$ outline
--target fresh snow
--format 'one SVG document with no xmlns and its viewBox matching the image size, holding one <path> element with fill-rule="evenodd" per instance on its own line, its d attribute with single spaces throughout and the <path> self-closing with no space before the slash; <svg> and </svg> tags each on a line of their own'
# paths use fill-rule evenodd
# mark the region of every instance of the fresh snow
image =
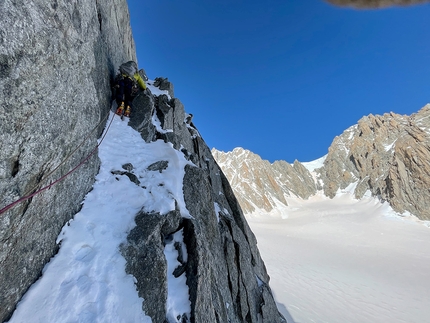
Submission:
<svg viewBox="0 0 430 323">
<path fill-rule="evenodd" d="M 271 279 L 270 283 L 280 310 L 289 321 L 299 323 L 387 323 L 418 323 L 429 322 L 430 314 L 430 229 L 412 216 L 401 216 L 393 211 L 387 203 L 381 204 L 378 200 L 368 196 L 360 200 L 354 199 L 350 187 L 338 193 L 334 200 L 319 194 L 307 200 L 288 198 L 289 206 L 283 209 L 281 217 L 276 218 L 264 216 L 247 216 L 250 226 L 257 238 L 259 249 Z"/>
<path fill-rule="evenodd" d="M 57 241 L 61 246 L 58 252 L 44 268 L 41 278 L 31 286 L 18 305 L 9 323 L 17 323 L 100 322 L 139 322 L 148 323 L 152 321 L 142 310 L 143 299 L 139 297 L 135 285 L 135 278 L 125 272 L 126 262 L 119 250 L 120 244 L 126 242 L 128 232 L 135 226 L 134 217 L 141 210 L 158 212 L 164 214 L 175 209 L 175 199 L 183 216 L 191 217 L 185 206 L 182 190 L 182 181 L 184 174 L 184 166 L 189 163 L 179 151 L 173 149 L 172 144 L 161 141 L 146 143 L 139 134 L 117 116 L 111 113 L 108 122 L 114 118 L 109 130 L 99 149 L 101 167 L 92 191 L 87 194 L 80 212 L 64 226 Z M 166 306 L 169 323 L 177 322 L 176 317 L 178 313 L 184 313 L 189 316 L 190 308 L 185 274 L 175 279 L 172 273 L 177 264 L 177 252 L 171 244 L 167 244 L 165 251 L 168 267 L 168 300 Z M 112 171 L 125 171 L 121 166 L 130 162 L 134 167 L 132 173 L 142 182 L 141 187 L 135 184 L 125 175 L 112 175 Z M 161 172 L 147 170 L 148 165 L 161 160 L 168 161 L 168 168 Z M 173 236 L 173 241 L 182 241 L 182 231 Z"/>
<path fill-rule="evenodd" d="M 323 167 L 325 161 L 327 157 L 327 155 L 310 162 L 302 162 L 303 166 L 310 172 L 312 173 L 316 169 Z"/>
<path fill-rule="evenodd" d="M 183 261 L 186 262 L 188 257 L 187 251 L 184 243 L 183 242 L 183 229 L 172 235 L 171 240 L 166 242 L 164 253 L 167 261 L 168 287 L 167 305 L 166 305 L 168 322 L 182 322 L 176 318 L 182 317 L 182 314 L 186 312 L 188 320 L 190 319 L 191 307 L 188 290 L 186 283 L 186 277 L 185 273 L 176 278 L 173 273 L 176 268 L 182 264 L 178 260 L 179 254 L 175 247 L 175 243 L 179 243 L 181 247 L 181 252 L 183 257 Z"/>
<path fill-rule="evenodd" d="M 429 321 L 430 312 L 430 229 L 410 215 L 401 217 L 386 204 L 382 204 L 368 195 L 360 201 L 354 199 L 351 194 L 352 186 L 340 191 L 333 200 L 319 194 L 307 200 L 288 197 L 288 207 L 276 200 L 279 209 L 263 217 L 257 209 L 248 221 L 258 240 L 258 245 L 271 279 L 271 285 L 280 309 L 291 323 L 364 323 L 419 323 Z M 186 161 L 183 154 L 173 149 L 171 144 L 160 141 L 145 144 L 140 135 L 112 113 L 108 122 L 114 118 L 109 131 L 99 149 L 101 167 L 92 191 L 87 194 L 80 212 L 64 226 L 57 240 L 60 245 L 59 251 L 44 268 L 42 276 L 25 294 L 9 322 L 13 323 L 88 322 L 152 322 L 142 309 L 143 299 L 138 296 L 135 285 L 135 278 L 124 271 L 126 263 L 119 250 L 119 246 L 126 241 L 128 232 L 135 226 L 134 217 L 139 210 L 159 212 L 165 214 L 174 209 L 176 200 L 183 216 L 191 217 L 183 201 L 182 182 Z M 179 231 L 167 240 L 164 253 L 167 261 L 167 275 L 168 297 L 166 307 L 169 323 L 176 323 L 179 313 L 191 314 L 185 274 L 175 278 L 172 273 L 179 264 L 175 241 L 181 245 L 183 258 L 188 257 L 183 242 L 183 232 Z M 122 171 L 122 165 L 132 163 L 134 167 L 132 172 L 142 184 L 138 187 L 124 175 L 112 175 L 112 171 Z M 168 168 L 160 172 L 147 170 L 148 165 L 161 160 L 168 161 Z M 322 165 L 324 158 L 304 164 L 311 172 Z M 153 94 L 165 94 L 148 83 Z M 226 211 L 215 205 L 217 213 Z"/>
</svg>

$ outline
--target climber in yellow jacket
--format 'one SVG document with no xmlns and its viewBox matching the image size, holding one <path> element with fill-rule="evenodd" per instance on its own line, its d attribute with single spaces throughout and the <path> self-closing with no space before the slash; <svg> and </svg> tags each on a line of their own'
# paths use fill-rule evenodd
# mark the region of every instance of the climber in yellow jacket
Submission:
<svg viewBox="0 0 430 323">
<path fill-rule="evenodd" d="M 147 87 L 145 82 L 140 75 L 138 70 L 137 65 L 134 61 L 129 61 L 119 66 L 119 72 L 120 72 L 116 78 L 116 101 L 118 105 L 118 108 L 116 112 L 119 115 L 129 117 L 131 110 L 131 105 L 133 98 L 133 89 L 138 86 L 145 91 Z"/>
</svg>

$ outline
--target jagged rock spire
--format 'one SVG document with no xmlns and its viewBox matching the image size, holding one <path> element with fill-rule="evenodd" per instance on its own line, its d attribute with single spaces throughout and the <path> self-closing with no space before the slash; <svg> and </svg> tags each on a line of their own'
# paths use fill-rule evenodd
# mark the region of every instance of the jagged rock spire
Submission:
<svg viewBox="0 0 430 323">
<path fill-rule="evenodd" d="M 146 313 L 152 317 L 155 322 L 162 322 L 165 317 L 165 305 L 167 294 L 165 286 L 166 279 L 165 262 L 162 252 L 166 238 L 183 229 L 184 234 L 184 242 L 188 251 L 187 261 L 181 263 L 182 269 L 186 274 L 191 304 L 191 315 L 190 322 L 262 322 L 273 323 L 286 321 L 278 311 L 269 286 L 269 278 L 258 250 L 256 240 L 245 219 L 239 204 L 227 180 L 198 131 L 192 123 L 187 123 L 183 104 L 177 99 L 162 95 L 158 97 L 142 92 L 134 101 L 134 112 L 130 119 L 130 125 L 141 133 L 143 139 L 148 142 L 159 139 L 172 143 L 173 147 L 183 152 L 185 157 L 193 163 L 186 166 L 183 182 L 184 201 L 191 218 L 185 216 L 177 209 L 166 215 L 141 211 L 136 218 L 137 227 L 130 232 L 127 244 L 123 244 L 122 251 L 127 261 L 127 271 L 136 277 L 139 293 L 145 300 L 143 305 Z M 158 127 L 151 122 L 155 116 L 160 122 Z M 153 266 L 147 266 L 149 262 L 157 264 L 157 274 Z"/>
</svg>

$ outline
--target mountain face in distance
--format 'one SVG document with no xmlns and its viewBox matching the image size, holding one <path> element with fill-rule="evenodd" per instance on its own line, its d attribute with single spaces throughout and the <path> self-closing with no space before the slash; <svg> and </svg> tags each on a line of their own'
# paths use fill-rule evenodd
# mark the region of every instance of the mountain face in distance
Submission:
<svg viewBox="0 0 430 323">
<path fill-rule="evenodd" d="M 296 160 L 293 165 L 283 161 L 277 161 L 272 164 L 270 162 L 251 152 L 242 148 L 236 148 L 231 152 L 225 153 L 212 148 L 212 153 L 228 179 L 244 212 L 249 214 L 257 211 L 270 214 L 279 210 L 288 205 L 287 197 L 299 197 L 305 199 L 315 194 L 318 190 L 322 188 L 314 178 L 310 171 L 301 163 Z"/>
<path fill-rule="evenodd" d="M 423 220 L 430 220 L 430 127 L 430 103 L 416 113 L 409 116 L 392 113 L 365 116 L 359 120 L 357 124 L 349 128 L 334 139 L 326 154 L 317 166 L 309 167 L 309 163 L 302 163 L 295 161 L 292 165 L 280 160 L 271 164 L 258 156 L 241 148 L 236 148 L 232 152 L 224 153 L 213 149 L 212 153 L 229 180 L 245 213 L 249 214 L 261 209 L 265 213 L 278 212 L 288 204 L 287 197 L 296 197 L 306 199 L 321 189 L 326 196 L 333 198 L 339 190 L 350 187 L 357 199 L 362 198 L 367 192 L 383 201 L 388 201 L 395 211 L 401 213 L 408 212 Z"/>
</svg>

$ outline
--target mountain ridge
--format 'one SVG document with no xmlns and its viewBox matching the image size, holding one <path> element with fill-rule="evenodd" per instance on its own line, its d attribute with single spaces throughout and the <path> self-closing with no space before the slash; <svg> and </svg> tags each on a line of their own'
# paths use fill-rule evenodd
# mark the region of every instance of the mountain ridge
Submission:
<svg viewBox="0 0 430 323">
<path fill-rule="evenodd" d="M 112 103 L 112 84 L 120 64 L 136 58 L 127 3 L 123 0 L 75 2 L 7 1 L 1 5 L 4 14 L 0 22 L 1 45 L 0 50 L 0 146 L 0 190 L 1 202 L 0 231 L 0 322 L 7 321 L 11 317 L 18 303 L 33 284 L 43 277 L 45 267 L 66 242 L 58 236 L 81 209 L 83 200 L 92 189 L 101 164 L 98 154 L 99 140 L 116 105 Z M 168 149 L 188 161 L 177 174 L 180 187 L 162 209 L 146 209 L 142 204 L 134 216 L 134 224 L 119 248 L 126 263 L 122 275 L 132 275 L 140 303 L 140 314 L 146 313 L 154 323 L 166 323 L 168 273 L 163 249 L 179 231 L 185 232 L 183 243 L 188 251 L 187 260 L 180 258 L 174 272 L 184 274 L 189 293 L 190 310 L 182 316 L 170 318 L 170 323 L 217 322 L 279 322 L 286 322 L 278 310 L 269 285 L 269 277 L 258 250 L 256 239 L 249 227 L 230 186 L 192 122 L 188 123 L 183 104 L 173 94 L 173 85 L 163 77 L 148 82 L 148 91 L 136 93 L 128 125 L 140 134 L 140 140 L 149 143 L 160 141 L 166 143 Z M 158 189 L 149 191 L 133 172 L 135 160 L 129 160 L 120 167 L 108 171 L 109 180 L 115 183 L 130 180 L 141 195 L 147 194 L 156 201 Z M 105 304 L 75 311 L 73 301 L 62 304 L 60 295 L 59 318 L 54 321 L 80 321 L 89 317 L 97 319 Z M 163 173 L 170 163 L 161 158 L 144 171 Z M 76 256 L 79 260 L 96 251 L 82 242 Z M 92 282 L 85 273 L 81 277 L 90 290 L 98 290 L 96 279 Z M 41 318 L 52 317 L 50 311 L 44 311 L 49 302 L 42 302 Z M 70 282 L 66 278 L 60 285 L 73 286 L 80 290 L 79 281 Z M 100 223 L 86 223 L 83 228 L 90 233 Z M 121 302 L 122 295 L 115 295 L 116 307 L 127 302 Z M 136 203 L 125 199 L 117 203 Z M 119 206 L 118 217 L 125 211 Z M 109 321 L 122 321 L 120 316 Z M 166 187 L 162 181 L 156 187 Z"/>
<path fill-rule="evenodd" d="M 340 135 L 335 137 L 326 156 L 320 158 L 319 162 L 301 163 L 296 160 L 292 165 L 278 160 L 271 164 L 255 154 L 236 148 L 231 152 L 225 153 L 212 149 L 214 156 L 231 182 L 245 213 L 252 213 L 257 209 L 269 213 L 276 209 L 275 199 L 281 203 L 279 207 L 284 207 L 288 205 L 285 197 L 293 196 L 306 199 L 321 189 L 327 197 L 333 198 L 338 190 L 342 190 L 352 184 L 356 184 L 353 193 L 358 200 L 368 191 L 374 196 L 390 203 L 394 210 L 400 213 L 408 212 L 423 220 L 430 220 L 429 190 L 425 189 L 430 183 L 430 105 L 428 104 L 410 116 L 404 116 L 391 112 L 380 116 L 371 114 L 360 119 L 357 124 L 348 128 Z M 277 182 L 271 187 L 265 187 L 259 183 L 263 176 L 270 173 L 265 182 Z M 248 156 L 251 161 L 242 160 L 244 156 Z M 258 176 L 248 176 L 254 171 Z M 253 167 L 244 167 L 251 163 Z M 280 192 L 274 187 L 282 188 Z M 253 179 L 260 176 L 258 180 Z M 252 189 L 253 184 L 256 189 Z"/>
</svg>

